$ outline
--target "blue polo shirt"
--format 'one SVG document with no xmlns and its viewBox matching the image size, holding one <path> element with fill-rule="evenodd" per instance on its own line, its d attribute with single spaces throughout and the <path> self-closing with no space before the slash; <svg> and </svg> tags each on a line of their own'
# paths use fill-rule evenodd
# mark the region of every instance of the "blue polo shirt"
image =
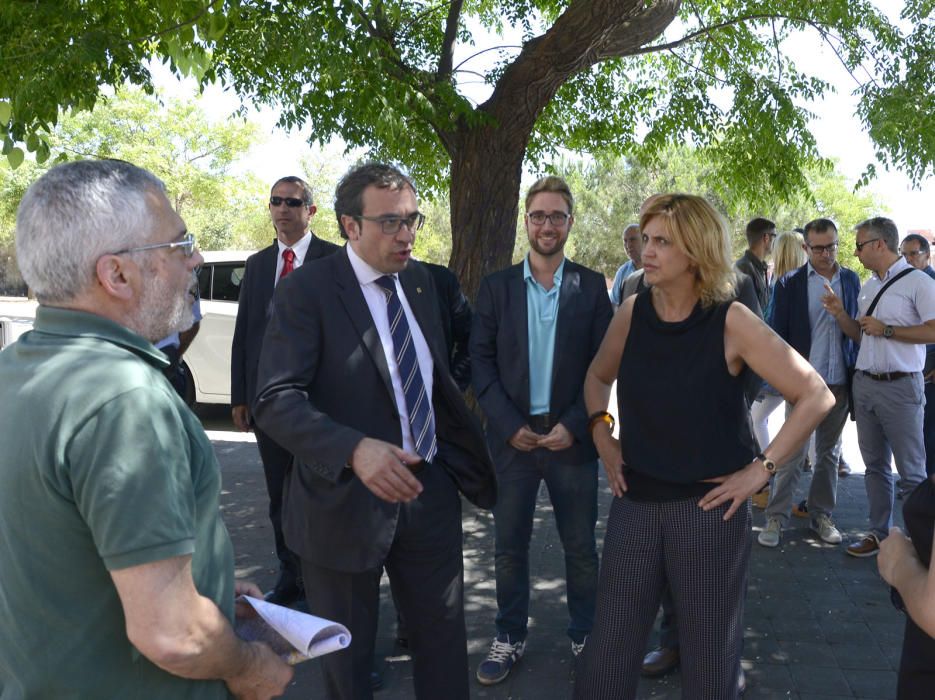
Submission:
<svg viewBox="0 0 935 700">
<path fill-rule="evenodd" d="M 524 261 L 524 279 L 526 286 L 529 351 L 530 403 L 530 416 L 550 413 L 550 405 L 554 359 L 554 353 L 560 293 L 565 262 L 564 257 L 553 276 L 553 286 L 549 291 L 538 283 L 532 274 L 527 255 Z"/>
</svg>

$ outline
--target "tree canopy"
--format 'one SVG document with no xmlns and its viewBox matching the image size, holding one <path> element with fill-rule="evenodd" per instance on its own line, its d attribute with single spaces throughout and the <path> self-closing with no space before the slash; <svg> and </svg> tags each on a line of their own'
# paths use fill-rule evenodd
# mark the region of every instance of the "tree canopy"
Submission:
<svg viewBox="0 0 935 700">
<path fill-rule="evenodd" d="M 520 180 L 524 165 L 538 168 L 562 149 L 633 154 L 650 163 L 672 143 L 689 143 L 706 149 L 714 176 L 754 204 L 771 205 L 809 190 L 808 169 L 822 160 L 808 125 L 810 103 L 832 88 L 827 68 L 819 62 L 798 65 L 787 52 L 789 41 L 803 31 L 828 48 L 850 75 L 859 101 L 857 115 L 885 166 L 898 168 L 917 181 L 933 171 L 935 132 L 932 0 L 905 0 L 899 17 L 889 17 L 871 0 L 450 0 L 443 2 L 400 0 L 151 0 L 38 0 L 4 4 L 0 10 L 0 135 L 10 164 L 23 160 L 23 146 L 43 160 L 51 154 L 46 135 L 64 110 L 92 108 L 104 88 L 128 82 L 153 90 L 146 60 L 167 60 L 176 73 L 228 85 L 246 100 L 280 106 L 283 127 L 312 124 L 314 138 L 323 142 L 335 136 L 409 168 L 422 186 L 441 188 L 450 183 L 454 267 L 470 291 L 483 274 L 508 262 L 513 248 Z M 490 95 L 475 105 L 464 88 L 472 78 L 487 84 Z M 501 46 L 474 46 L 480 36 Z"/>
</svg>

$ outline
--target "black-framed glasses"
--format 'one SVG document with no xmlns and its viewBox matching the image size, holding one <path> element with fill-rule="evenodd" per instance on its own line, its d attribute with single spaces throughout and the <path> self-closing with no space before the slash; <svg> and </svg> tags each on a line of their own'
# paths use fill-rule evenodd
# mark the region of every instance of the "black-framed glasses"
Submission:
<svg viewBox="0 0 935 700">
<path fill-rule="evenodd" d="M 271 206 L 279 206 L 284 203 L 291 208 L 297 208 L 305 205 L 305 202 L 299 198 L 288 197 L 272 196 L 268 199 Z"/>
<path fill-rule="evenodd" d="M 814 246 L 806 244 L 810 251 L 820 256 L 826 254 L 833 254 L 837 251 L 839 244 L 836 240 L 834 243 L 827 245 L 816 245 Z"/>
<path fill-rule="evenodd" d="M 179 248 L 186 257 L 193 257 L 196 246 L 196 240 L 194 235 L 189 233 L 180 239 L 175 241 L 148 245 L 129 248 L 114 252 L 113 255 L 119 255 L 129 253 L 166 248 L 172 249 Z"/>
<path fill-rule="evenodd" d="M 527 213 L 528 220 L 535 225 L 543 225 L 548 220 L 553 226 L 564 226 L 570 218 L 570 214 L 563 212 L 554 212 L 550 214 L 540 211 L 535 211 Z"/>
<path fill-rule="evenodd" d="M 354 218 L 381 224 L 382 233 L 388 235 L 393 235 L 398 233 L 404 224 L 410 232 L 414 232 L 419 230 L 423 227 L 425 220 L 424 214 L 417 212 L 406 217 L 396 217 L 390 216 L 376 217 L 372 217 L 361 215 L 355 215 Z"/>
<path fill-rule="evenodd" d="M 878 236 L 877 238 L 872 238 L 865 241 L 861 243 L 856 243 L 855 248 L 856 252 L 861 252 L 864 246 L 868 245 L 867 244 L 881 240 Z"/>
</svg>

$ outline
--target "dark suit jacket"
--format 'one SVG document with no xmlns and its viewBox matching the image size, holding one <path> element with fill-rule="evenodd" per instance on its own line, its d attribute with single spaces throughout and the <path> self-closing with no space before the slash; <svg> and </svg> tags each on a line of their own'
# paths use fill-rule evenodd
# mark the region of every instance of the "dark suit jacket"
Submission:
<svg viewBox="0 0 935 700">
<path fill-rule="evenodd" d="M 231 368 L 231 405 L 251 404 L 256 395 L 256 379 L 261 345 L 267 322 L 274 289 L 275 273 L 279 256 L 278 243 L 274 240 L 273 244 L 252 255 L 247 259 L 240 289 L 238 309 L 232 345 Z M 339 246 L 313 236 L 302 264 L 329 255 L 339 250 Z"/>
<path fill-rule="evenodd" d="M 811 330 L 808 309 L 808 262 L 796 270 L 788 273 L 775 284 L 772 316 L 769 320 L 771 327 L 791 346 L 805 358 L 809 359 L 811 339 Z M 840 275 L 842 291 L 842 301 L 845 309 L 852 318 L 856 318 L 858 313 L 858 298 L 861 284 L 857 273 L 840 266 Z M 850 369 L 855 366 L 859 346 L 842 332 L 842 351 L 846 367 Z"/>
<path fill-rule="evenodd" d="M 283 528 L 288 546 L 301 557 L 325 568 L 357 573 L 382 565 L 393 541 L 400 506 L 380 500 L 346 466 L 356 445 L 364 436 L 402 445 L 399 416 L 383 346 L 345 249 L 336 254 L 304 265 L 278 284 L 261 354 L 254 414 L 258 426 L 296 457 L 286 482 L 283 511 Z M 434 365 L 433 404 L 439 452 L 430 468 L 445 468 L 466 497 L 479 506 L 490 509 L 496 500 L 496 481 L 479 422 L 469 411 L 447 369 L 446 351 L 432 277 L 421 263 L 412 262 L 398 275 L 415 318 L 429 346 Z"/>
<path fill-rule="evenodd" d="M 469 341 L 472 319 L 472 309 L 461 288 L 459 281 L 453 272 L 446 267 L 433 263 L 423 262 L 432 275 L 438 295 L 439 308 L 448 355 L 451 374 L 460 389 L 464 392 L 470 384 L 471 372 L 469 348 Z"/>
<path fill-rule="evenodd" d="M 498 470 L 502 471 L 518 460 L 526 460 L 528 454 L 514 449 L 509 443 L 510 438 L 528 421 L 530 396 L 529 353 L 526 286 L 521 263 L 488 276 L 482 281 L 477 297 L 470 342 L 472 365 L 472 383 L 479 402 L 487 417 L 487 438 Z M 555 344 L 550 414 L 570 431 L 575 439 L 572 447 L 555 453 L 544 449 L 536 451 L 559 464 L 581 464 L 597 458 L 587 427 L 588 420 L 582 392 L 585 374 L 603 338 L 613 313 L 603 275 L 566 259 L 560 293 Z"/>
</svg>

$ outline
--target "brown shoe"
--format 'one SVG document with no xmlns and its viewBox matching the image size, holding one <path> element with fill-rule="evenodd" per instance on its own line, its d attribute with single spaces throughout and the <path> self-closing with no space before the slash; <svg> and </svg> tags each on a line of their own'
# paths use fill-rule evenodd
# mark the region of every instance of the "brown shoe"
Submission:
<svg viewBox="0 0 935 700">
<path fill-rule="evenodd" d="M 678 667 L 680 657 L 678 648 L 670 648 L 660 647 L 646 654 L 644 658 L 641 670 L 641 675 L 648 677 L 660 677 L 667 674 Z"/>
<path fill-rule="evenodd" d="M 803 500 L 798 503 L 794 505 L 791 510 L 791 514 L 796 517 L 803 518 L 808 518 L 809 514 L 806 500 Z"/>
<path fill-rule="evenodd" d="M 872 533 L 853 543 L 846 548 L 847 554 L 860 558 L 864 558 L 874 556 L 878 554 L 880 547 L 878 538 Z"/>
</svg>

